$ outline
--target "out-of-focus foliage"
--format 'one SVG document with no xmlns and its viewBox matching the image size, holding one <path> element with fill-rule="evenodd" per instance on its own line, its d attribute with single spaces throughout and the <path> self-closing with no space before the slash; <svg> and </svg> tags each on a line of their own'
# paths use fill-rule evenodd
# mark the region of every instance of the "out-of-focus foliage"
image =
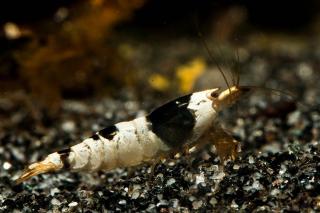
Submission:
<svg viewBox="0 0 320 213">
<path fill-rule="evenodd" d="M 185 65 L 180 65 L 182 66 L 177 67 L 176 71 L 176 75 L 178 79 L 179 83 L 179 88 L 181 92 L 186 93 L 191 92 L 191 90 L 192 90 L 196 80 L 200 77 L 203 72 L 204 72 L 206 65 L 204 60 L 200 58 L 195 58 L 189 63 Z"/>
<path fill-rule="evenodd" d="M 142 6 L 144 2 L 143 0 L 93 0 L 89 1 L 81 1 L 77 3 L 71 8 L 62 8 L 57 11 L 55 18 L 55 22 L 52 20 L 45 20 L 31 26 L 26 26 L 30 32 L 27 36 L 29 40 L 23 47 L 15 50 L 14 57 L 18 64 L 19 68 L 19 77 L 22 83 L 22 87 L 30 91 L 32 95 L 42 107 L 49 107 L 51 112 L 55 112 L 59 107 L 62 96 L 81 97 L 90 94 L 95 94 L 115 89 L 115 85 L 126 84 L 130 84 L 134 79 L 134 72 L 128 72 L 126 64 L 120 54 L 117 53 L 116 48 L 112 41 L 112 30 L 115 25 L 121 21 L 130 18 L 134 10 Z M 113 86 L 108 86 L 111 81 Z"/>
<path fill-rule="evenodd" d="M 184 94 L 192 92 L 193 89 L 196 82 L 200 76 L 204 73 L 206 68 L 206 64 L 203 58 L 199 57 L 197 57 L 184 64 L 178 65 L 175 69 L 174 71 L 175 77 L 172 77 L 170 80 L 166 77 L 165 76 L 158 73 L 152 74 L 149 78 L 149 85 L 154 89 L 161 92 L 170 91 L 179 91 L 180 94 Z"/>
<path fill-rule="evenodd" d="M 149 77 L 149 82 L 150 86 L 156 90 L 161 91 L 165 91 L 169 88 L 170 84 L 169 80 L 164 76 L 160 74 L 154 74 Z"/>
</svg>

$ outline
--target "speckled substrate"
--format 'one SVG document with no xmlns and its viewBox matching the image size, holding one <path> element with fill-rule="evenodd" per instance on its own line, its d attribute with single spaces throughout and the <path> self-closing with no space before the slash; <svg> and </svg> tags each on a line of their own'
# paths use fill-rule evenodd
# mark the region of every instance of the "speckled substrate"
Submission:
<svg viewBox="0 0 320 213">
<path fill-rule="evenodd" d="M 299 96 L 300 104 L 295 104 L 278 96 L 269 99 L 264 95 L 253 95 L 232 109 L 221 115 L 221 120 L 242 144 L 242 151 L 234 162 L 228 162 L 224 168 L 219 167 L 219 160 L 210 147 L 193 154 L 175 159 L 170 159 L 156 166 L 152 176 L 150 166 L 143 166 L 132 170 L 120 169 L 109 172 L 101 172 L 94 174 L 72 173 L 65 171 L 55 174 L 40 175 L 20 185 L 15 185 L 13 181 L 28 163 L 33 162 L 54 151 L 64 148 L 69 144 L 74 144 L 89 136 L 94 132 L 116 121 L 126 120 L 145 113 L 155 104 L 149 96 L 142 105 L 130 91 L 122 91 L 117 99 L 103 98 L 99 100 L 83 101 L 64 101 L 63 109 L 58 118 L 54 120 L 45 120 L 45 126 L 38 124 L 32 117 L 29 110 L 16 104 L 12 99 L 1 99 L 0 110 L 5 116 L 0 131 L 0 212 L 12 212 L 16 210 L 24 212 L 102 212 L 106 210 L 116 211 L 153 212 L 184 212 L 203 211 L 236 212 L 240 210 L 254 212 L 320 211 L 320 147 L 319 136 L 320 132 L 319 89 L 319 57 L 315 48 L 310 48 L 297 55 L 289 53 L 281 55 L 270 56 L 261 52 L 251 53 L 243 67 L 247 72 L 241 76 L 244 82 L 268 82 L 268 86 L 287 89 Z M 163 100 L 157 100 L 157 104 Z"/>
</svg>

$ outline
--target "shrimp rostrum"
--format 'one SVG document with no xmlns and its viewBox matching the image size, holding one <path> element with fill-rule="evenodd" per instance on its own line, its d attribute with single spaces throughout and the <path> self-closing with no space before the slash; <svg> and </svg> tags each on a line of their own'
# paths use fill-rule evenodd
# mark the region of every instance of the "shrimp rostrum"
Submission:
<svg viewBox="0 0 320 213">
<path fill-rule="evenodd" d="M 80 143 L 69 148 L 49 154 L 43 161 L 37 162 L 30 165 L 17 180 L 18 183 L 26 180 L 33 176 L 43 173 L 65 169 L 76 171 L 92 171 L 103 170 L 107 171 L 120 167 L 130 167 L 139 165 L 143 163 L 155 163 L 155 160 L 162 158 L 170 154 L 179 152 L 189 147 L 211 143 L 215 144 L 217 152 L 222 154 L 221 158 L 235 158 L 237 146 L 237 142 L 219 126 L 215 120 L 220 111 L 233 104 L 246 93 L 250 92 L 250 87 L 244 87 L 236 85 L 222 91 L 218 88 L 193 93 L 175 99 L 157 108 L 145 117 L 137 118 L 131 121 L 121 122 L 98 131 L 94 135 Z M 223 143 L 232 144 L 231 148 L 226 149 Z"/>
</svg>

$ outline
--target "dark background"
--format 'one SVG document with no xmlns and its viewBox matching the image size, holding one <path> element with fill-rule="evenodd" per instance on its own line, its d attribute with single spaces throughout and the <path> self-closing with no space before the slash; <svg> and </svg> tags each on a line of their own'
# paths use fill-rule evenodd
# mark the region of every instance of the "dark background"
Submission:
<svg viewBox="0 0 320 213">
<path fill-rule="evenodd" d="M 105 211 L 132 212 L 208 211 L 213 212 L 307 212 L 320 210 L 320 144 L 320 76 L 319 72 L 320 62 L 320 9 L 318 1 L 262 0 L 258 1 L 158 0 L 118 0 L 62 1 L 58 0 L 36 1 L 24 1 L 13 0 L 0 2 L 0 211 L 12 212 L 16 210 L 24 212 L 101 212 Z M 99 130 L 116 123 L 142 116 L 171 99 L 187 93 L 219 86 L 226 86 L 217 68 L 219 63 L 226 75 L 231 76 L 228 69 L 235 70 L 235 75 L 240 75 L 241 85 L 254 85 L 262 89 L 239 100 L 233 107 L 223 109 L 216 120 L 241 144 L 242 150 L 234 161 L 227 162 L 224 166 L 211 145 L 188 156 L 181 149 L 181 157 L 171 158 L 152 167 L 147 165 L 132 169 L 120 168 L 114 171 L 88 172 L 79 173 L 67 170 L 37 176 L 19 185 L 14 182 L 28 164 L 41 160 L 50 153 L 79 143 Z M 15 39 L 8 36 L 8 25 L 16 29 L 19 34 Z M 211 57 L 203 46 L 204 41 L 213 53 Z M 280 93 L 265 88 L 279 89 Z"/>
</svg>

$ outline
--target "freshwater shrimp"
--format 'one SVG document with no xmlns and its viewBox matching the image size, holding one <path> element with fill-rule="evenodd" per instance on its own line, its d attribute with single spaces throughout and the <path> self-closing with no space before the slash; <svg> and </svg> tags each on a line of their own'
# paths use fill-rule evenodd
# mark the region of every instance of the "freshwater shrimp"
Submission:
<svg viewBox="0 0 320 213">
<path fill-rule="evenodd" d="M 22 182 L 33 176 L 44 173 L 61 170 L 63 168 L 74 171 L 93 171 L 102 170 L 106 171 L 121 167 L 130 167 L 139 165 L 143 163 L 155 163 L 157 159 L 162 158 L 170 154 L 179 152 L 188 147 L 199 146 L 210 143 L 216 144 L 216 149 L 221 158 L 229 158 L 234 159 L 236 156 L 238 144 L 233 137 L 223 130 L 215 121 L 219 112 L 227 107 L 232 105 L 244 95 L 251 91 L 251 87 L 244 87 L 236 85 L 221 92 L 219 88 L 215 88 L 189 94 L 175 99 L 155 109 L 151 113 L 144 117 L 137 118 L 131 121 L 121 122 L 103 129 L 97 132 L 82 142 L 69 148 L 58 151 L 50 154 L 42 161 L 31 164 L 16 181 L 18 183 Z"/>
<path fill-rule="evenodd" d="M 215 146 L 217 154 L 222 162 L 228 159 L 234 160 L 239 152 L 239 142 L 234 139 L 230 134 L 223 129 L 217 120 L 219 113 L 245 97 L 245 95 L 257 89 L 266 89 L 277 92 L 283 92 L 278 90 L 251 86 L 241 86 L 240 83 L 239 73 L 232 73 L 232 85 L 230 85 L 222 69 L 213 56 L 205 41 L 206 40 L 202 40 L 211 60 L 216 64 L 227 86 L 227 89 L 214 88 L 192 93 L 187 95 L 176 98 L 155 109 L 146 116 L 123 122 L 102 129 L 80 143 L 68 148 L 50 154 L 42 161 L 31 164 L 27 168 L 15 182 L 20 183 L 36 175 L 65 169 L 73 171 L 84 171 L 89 172 L 101 170 L 106 171 L 121 167 L 131 167 L 140 165 L 145 163 L 154 164 L 167 156 L 187 150 L 191 147 L 201 147 L 207 144 L 211 144 Z"/>
</svg>

